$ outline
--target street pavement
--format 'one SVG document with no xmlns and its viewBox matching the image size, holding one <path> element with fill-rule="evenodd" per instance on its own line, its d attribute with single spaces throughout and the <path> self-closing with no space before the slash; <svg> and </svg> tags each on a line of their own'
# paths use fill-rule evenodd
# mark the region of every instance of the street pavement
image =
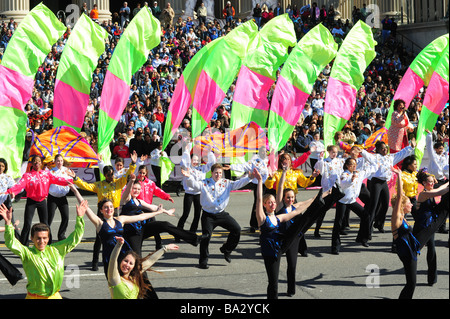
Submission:
<svg viewBox="0 0 450 319">
<path fill-rule="evenodd" d="M 331 233 L 335 212 L 334 208 L 327 213 L 320 232 L 322 238 L 315 238 L 311 229 L 305 234 L 308 247 L 308 257 L 299 256 L 297 266 L 297 293 L 292 297 L 286 296 L 286 258 L 282 257 L 279 281 L 279 299 L 365 299 L 369 300 L 390 299 L 397 299 L 405 282 L 402 265 L 397 255 L 391 252 L 392 235 L 390 231 L 390 208 L 387 215 L 384 234 L 375 229 L 369 247 L 363 247 L 355 241 L 359 223 L 358 217 L 351 212 L 350 229 L 347 236 L 341 236 L 342 246 L 339 256 L 331 254 Z M 160 299 L 178 299 L 175 311 L 188 311 L 187 303 L 206 304 L 215 300 L 236 299 L 241 302 L 266 298 L 267 277 L 258 242 L 259 232 L 249 233 L 249 218 L 254 196 L 250 191 L 232 192 L 227 211 L 234 216 L 242 228 L 240 243 L 231 256 L 231 263 L 227 263 L 218 249 L 226 239 L 227 232 L 220 227 L 215 230 L 210 246 L 209 270 L 198 269 L 199 248 L 184 242 L 179 243 L 179 250 L 166 253 L 153 267 L 156 272 L 149 273 L 149 277 Z M 92 248 L 95 237 L 95 228 L 85 215 L 85 232 L 82 242 L 65 258 L 66 272 L 60 293 L 64 299 L 111 299 L 101 263 L 98 271 L 91 271 Z M 438 266 L 438 282 L 432 287 L 427 285 L 426 246 L 418 259 L 417 284 L 414 299 L 449 299 L 449 252 L 448 243 L 449 235 L 437 233 L 435 237 Z M 11 286 L 0 272 L 0 299 L 23 299 L 26 294 L 26 278 Z M 154 203 L 176 208 L 176 217 L 158 216 L 157 220 L 166 220 L 176 225 L 181 214 L 183 202 L 183 192 L 179 197 L 173 192 L 174 204 L 155 197 Z M 4 237 L 0 234 L 0 253 L 15 265 L 23 272 L 20 259 L 9 251 L 4 244 Z M 69 197 L 71 215 L 68 233 L 74 230 L 75 212 L 75 197 Z M 14 203 L 15 218 L 22 222 L 25 200 Z M 301 190 L 296 199 L 300 201 L 316 196 L 317 190 Z M 151 238 L 144 241 L 143 254 L 151 253 L 155 248 L 155 241 Z M 97 195 L 85 195 L 94 212 L 96 211 Z M 52 233 L 56 235 L 60 222 L 60 217 L 57 211 L 52 226 Z M 162 234 L 163 244 L 173 243 L 173 237 L 167 234 Z M 192 213 L 184 227 L 189 229 Z M 32 223 L 38 222 L 37 212 Z M 222 306 L 220 310 L 224 313 L 226 307 Z M 412 223 L 412 218 L 408 216 L 408 221 Z M 193 308 L 199 312 L 201 308 Z"/>
</svg>

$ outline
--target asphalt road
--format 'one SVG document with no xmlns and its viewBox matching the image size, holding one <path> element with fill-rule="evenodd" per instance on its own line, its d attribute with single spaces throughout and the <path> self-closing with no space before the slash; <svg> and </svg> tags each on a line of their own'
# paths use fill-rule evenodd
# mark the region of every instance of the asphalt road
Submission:
<svg viewBox="0 0 450 319">
<path fill-rule="evenodd" d="M 155 271 L 148 275 L 160 299 L 178 300 L 171 310 L 177 312 L 189 311 L 188 304 L 204 305 L 223 300 L 233 300 L 243 302 L 255 302 L 266 298 L 267 278 L 258 243 L 259 233 L 250 233 L 248 225 L 253 196 L 252 192 L 235 192 L 232 196 L 227 210 L 233 215 L 242 227 L 242 236 L 236 251 L 231 254 L 231 263 L 226 262 L 219 250 L 227 234 L 223 229 L 217 227 L 210 245 L 210 268 L 206 270 L 197 268 L 199 249 L 181 241 L 179 250 L 166 253 L 154 266 Z M 390 208 L 386 220 L 385 233 L 374 231 L 370 247 L 366 248 L 354 242 L 360 221 L 352 212 L 350 222 L 351 228 L 347 235 L 342 237 L 342 246 L 340 255 L 331 255 L 331 231 L 335 212 L 332 208 L 326 215 L 321 231 L 321 238 L 314 238 L 312 229 L 305 234 L 308 247 L 308 257 L 298 257 L 297 274 L 297 293 L 292 297 L 286 296 L 286 258 L 282 259 L 279 284 L 279 299 L 364 299 L 368 300 L 397 299 L 405 281 L 402 265 L 396 254 L 390 253 L 392 238 L 390 231 Z M 95 231 L 91 222 L 85 217 L 86 228 L 83 241 L 65 258 L 66 274 L 60 293 L 64 299 L 109 299 L 110 297 L 105 276 L 101 264 L 98 272 L 90 269 Z M 417 288 L 414 295 L 414 299 L 449 299 L 449 263 L 448 234 L 436 234 L 436 247 L 438 263 L 438 282 L 432 287 L 427 285 L 427 269 L 426 256 L 427 248 L 423 249 L 418 262 Z M 26 278 L 11 286 L 0 272 L 0 299 L 24 299 L 26 292 Z M 158 220 L 167 220 L 176 225 L 182 211 L 183 194 L 179 197 L 173 193 L 174 204 L 156 198 L 153 203 L 162 203 L 167 207 L 176 207 L 176 217 L 162 216 Z M 3 235 L 0 235 L 0 253 L 13 263 L 22 271 L 20 259 L 14 255 L 4 246 Z M 68 232 L 74 230 L 75 210 L 75 197 L 69 197 L 71 216 Z M 16 218 L 23 221 L 24 199 L 14 204 Z M 318 190 L 301 190 L 297 196 L 300 201 L 314 196 Z M 144 242 L 143 253 L 149 253 L 156 247 L 152 237 Z M 218 304 L 215 311 L 225 315 L 227 309 L 231 311 L 230 305 Z M 52 227 L 54 235 L 60 223 L 60 217 L 57 211 Z M 96 195 L 85 196 L 93 208 L 97 202 Z M 162 234 L 164 244 L 173 242 L 172 235 Z M 184 227 L 189 228 L 192 215 Z M 37 212 L 32 223 L 38 222 Z M 199 311 L 203 308 L 192 308 L 192 311 Z"/>
</svg>

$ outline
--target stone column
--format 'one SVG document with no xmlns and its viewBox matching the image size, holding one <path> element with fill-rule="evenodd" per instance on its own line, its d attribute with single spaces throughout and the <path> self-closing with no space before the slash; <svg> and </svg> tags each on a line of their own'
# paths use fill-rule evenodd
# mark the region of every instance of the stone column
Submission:
<svg viewBox="0 0 450 319">
<path fill-rule="evenodd" d="M 9 22 L 10 17 L 11 18 L 15 18 L 14 19 L 17 23 L 21 22 L 26 15 L 30 10 L 30 1 L 28 0 L 4 0 L 0 1 L 0 14 L 5 15 L 7 18 L 4 20 Z"/>
</svg>

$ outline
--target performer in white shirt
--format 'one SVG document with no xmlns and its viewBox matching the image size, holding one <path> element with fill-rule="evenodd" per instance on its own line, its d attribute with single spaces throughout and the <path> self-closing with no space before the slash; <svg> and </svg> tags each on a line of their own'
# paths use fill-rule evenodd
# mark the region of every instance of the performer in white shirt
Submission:
<svg viewBox="0 0 450 319">
<path fill-rule="evenodd" d="M 181 162 L 181 166 L 185 171 L 189 171 L 189 173 L 196 181 L 200 181 L 206 178 L 206 173 L 210 170 L 212 165 L 216 163 L 216 158 L 213 152 L 210 149 L 207 155 L 207 162 L 202 165 L 199 154 L 191 154 L 192 146 L 193 145 L 189 144 L 184 146 Z M 191 232 L 196 232 L 199 224 L 201 214 L 200 191 L 189 186 L 187 182 L 188 177 L 183 177 L 182 183 L 185 193 L 183 203 L 183 213 L 176 227 L 183 229 L 185 223 L 189 215 L 192 204 L 194 204 L 194 217 L 190 229 Z"/>
<path fill-rule="evenodd" d="M 248 173 L 253 171 L 256 168 L 260 174 L 264 185 L 264 183 L 268 177 L 269 173 L 268 166 L 268 158 L 267 153 L 266 146 L 259 147 L 258 153 L 253 156 L 249 162 L 240 164 L 234 164 L 230 165 L 230 169 L 239 172 L 244 172 Z M 250 232 L 253 233 L 259 228 L 258 223 L 256 217 L 256 211 L 257 189 L 258 181 L 255 177 L 252 181 L 254 200 L 251 212 L 250 222 Z"/>
<path fill-rule="evenodd" d="M 325 193 L 331 189 L 335 184 L 340 182 L 340 175 L 342 174 L 343 170 L 342 170 L 345 159 L 338 157 L 339 149 L 336 145 L 328 145 L 327 148 L 328 156 L 325 160 L 323 157 L 323 153 L 324 152 L 320 153 L 319 159 L 314 166 L 314 169 L 321 172 L 321 184 L 323 192 Z M 322 215 L 317 218 L 314 234 L 315 237 L 319 238 L 321 237 L 319 231 L 326 213 L 325 210 Z"/>
<path fill-rule="evenodd" d="M 413 154 L 415 145 L 415 140 L 411 140 L 411 145 L 394 154 L 388 154 L 388 146 L 383 142 L 377 142 L 375 148 L 375 154 L 372 154 L 362 149 L 362 155 L 370 164 L 374 166 L 374 170 L 372 176 L 369 189 L 370 195 L 370 200 L 367 209 L 370 215 L 371 220 L 370 224 L 384 234 L 384 224 L 386 215 L 389 205 L 390 196 L 387 182 L 392 178 L 392 173 L 391 168 L 408 156 Z M 370 232 L 372 231 L 370 227 Z"/>
<path fill-rule="evenodd" d="M 68 202 L 66 197 L 70 190 L 69 186 L 60 186 L 55 184 L 51 184 L 49 190 L 49 194 L 47 199 L 48 219 L 48 225 L 51 225 L 57 208 L 59 209 L 61 216 L 61 221 L 60 226 L 58 230 L 58 241 L 62 240 L 66 238 L 65 233 L 67 229 L 69 220 L 69 207 Z M 64 160 L 63 155 L 59 154 L 55 156 L 55 166 L 50 170 L 52 174 L 58 177 L 62 177 L 67 178 L 71 177 L 66 173 L 70 170 L 62 164 L 64 164 Z"/>
<path fill-rule="evenodd" d="M 362 182 L 372 173 L 369 171 L 357 171 L 356 169 L 357 165 L 356 160 L 352 158 L 348 158 L 345 162 L 343 168 L 344 172 L 341 174 L 340 181 L 340 185 L 345 196 L 336 203 L 336 212 L 332 235 L 332 241 L 331 250 L 333 254 L 339 254 L 341 244 L 340 237 L 340 233 L 346 212 L 352 210 L 361 219 L 360 226 L 356 241 L 361 243 L 363 246 L 368 247 L 369 227 L 370 221 L 368 212 L 356 201 L 360 193 Z"/>
<path fill-rule="evenodd" d="M 438 187 L 444 184 L 447 180 L 444 174 L 444 166 L 449 163 L 449 153 L 444 150 L 444 143 L 437 141 L 433 146 L 432 134 L 427 128 L 426 132 L 428 133 L 426 137 L 426 147 L 429 159 L 429 163 L 428 172 L 433 175 L 434 175 L 437 181 L 435 187 Z"/>
<path fill-rule="evenodd" d="M 231 181 L 223 178 L 223 168 L 221 164 L 217 163 L 211 167 L 212 177 L 197 182 L 194 177 L 187 172 L 182 170 L 183 175 L 187 177 L 187 185 L 201 192 L 200 200 L 203 211 L 201 219 L 202 231 L 203 235 L 207 235 L 207 237 L 201 241 L 200 246 L 199 268 L 208 270 L 209 242 L 214 229 L 219 225 L 229 231 L 228 239 L 219 250 L 223 253 L 226 261 L 231 263 L 230 255 L 239 243 L 241 228 L 237 222 L 225 209 L 229 201 L 231 191 L 239 189 L 249 183 L 251 179 L 248 175 L 236 181 Z"/>
</svg>

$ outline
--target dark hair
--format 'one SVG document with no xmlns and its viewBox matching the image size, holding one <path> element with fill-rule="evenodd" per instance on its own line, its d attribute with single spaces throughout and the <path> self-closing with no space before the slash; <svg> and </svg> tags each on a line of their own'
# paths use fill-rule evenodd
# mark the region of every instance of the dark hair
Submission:
<svg viewBox="0 0 450 319">
<path fill-rule="evenodd" d="M 103 170 L 103 175 L 105 176 L 112 172 L 113 174 L 114 172 L 114 170 L 112 166 L 110 165 L 108 165 L 104 167 Z"/>
<path fill-rule="evenodd" d="M 290 155 L 286 153 L 284 153 L 279 156 L 278 165 L 278 169 L 282 169 L 283 168 L 282 166 L 282 162 L 284 158 L 286 158 L 290 160 L 292 166 L 292 159 Z M 289 168 L 291 168 L 290 166 Z"/>
<path fill-rule="evenodd" d="M 356 160 L 354 160 L 354 159 L 350 157 L 346 159 L 343 165 L 343 168 L 346 169 L 347 169 L 348 165 L 349 165 L 350 161 L 353 161 L 351 160 L 355 161 L 356 164 Z"/>
<path fill-rule="evenodd" d="M 102 200 L 98 202 L 98 211 L 100 212 L 105 203 L 109 202 L 113 203 L 111 199 L 105 198 L 103 199 Z"/>
<path fill-rule="evenodd" d="M 434 149 L 441 148 L 439 147 L 444 147 L 444 143 L 440 141 L 437 141 L 433 146 Z"/>
<path fill-rule="evenodd" d="M 117 157 L 115 160 L 115 164 L 120 162 L 124 164 L 124 159 L 121 157 Z"/>
<path fill-rule="evenodd" d="M 377 153 L 379 153 L 380 149 L 382 146 L 386 146 L 386 143 L 381 141 L 377 141 L 375 145 L 376 154 Z"/>
<path fill-rule="evenodd" d="M 393 106 L 394 110 L 396 111 L 398 106 L 402 103 L 406 105 L 405 101 L 401 99 L 397 99 L 399 100 L 395 100 Z"/>
<path fill-rule="evenodd" d="M 416 162 L 416 157 L 415 155 L 411 155 L 407 157 L 403 160 L 402 165 L 402 169 L 403 171 L 407 170 L 410 165 L 414 163 L 415 160 Z"/>
<path fill-rule="evenodd" d="M 283 191 L 283 198 L 284 198 L 286 194 L 290 191 L 294 192 L 294 194 L 295 194 L 294 190 L 290 188 L 284 188 Z"/>
<path fill-rule="evenodd" d="M 419 171 L 416 176 L 419 183 L 422 184 L 426 181 L 428 177 L 432 176 L 433 175 L 429 174 L 427 170 L 423 168 L 424 169 L 419 170 Z"/>
<path fill-rule="evenodd" d="M 0 163 L 3 163 L 5 167 L 4 173 L 6 173 L 8 169 L 8 164 L 7 162 L 4 158 L 0 158 Z"/>
<path fill-rule="evenodd" d="M 142 262 L 146 260 L 151 254 L 143 259 L 135 252 L 131 250 L 124 254 L 119 257 L 118 266 L 119 275 L 124 276 L 120 268 L 120 264 L 126 256 L 131 255 L 135 260 L 135 264 L 129 275 L 134 282 L 139 288 L 139 292 L 138 297 L 142 299 L 145 295 L 147 290 L 152 288 L 144 279 L 142 271 L 143 269 Z"/>
<path fill-rule="evenodd" d="M 44 223 L 38 223 L 34 225 L 33 225 L 30 232 L 32 238 L 33 238 L 35 233 L 37 232 L 46 231 L 49 233 L 50 233 L 50 229 L 48 225 Z"/>
</svg>

